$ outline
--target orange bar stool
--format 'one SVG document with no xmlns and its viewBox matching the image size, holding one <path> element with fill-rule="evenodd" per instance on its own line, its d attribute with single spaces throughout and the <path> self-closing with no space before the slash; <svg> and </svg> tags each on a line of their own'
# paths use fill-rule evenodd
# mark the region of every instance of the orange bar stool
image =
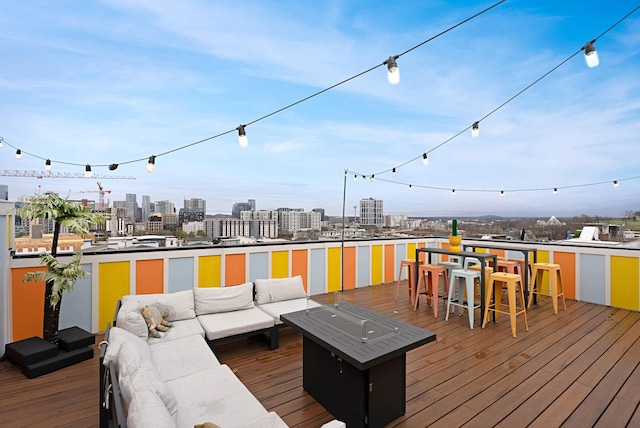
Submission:
<svg viewBox="0 0 640 428">
<path fill-rule="evenodd" d="M 480 302 L 475 302 L 475 280 L 481 278 L 481 272 L 471 269 L 453 269 L 451 273 L 447 304 L 447 311 L 445 319 L 447 322 L 448 320 L 451 305 L 460 307 L 459 313 L 461 316 L 463 308 L 468 308 L 470 328 L 473 329 L 474 319 L 474 310 L 480 307 Z M 455 292 L 457 287 L 457 297 Z M 465 290 L 466 292 L 466 302 L 465 299 Z M 458 283 L 456 288 L 456 280 Z"/>
<path fill-rule="evenodd" d="M 524 259 L 508 259 L 508 261 L 512 261 L 518 263 L 518 273 L 522 276 L 523 280 L 525 278 L 524 274 L 529 275 L 529 279 L 531 279 L 530 275 L 532 270 L 531 265 L 531 261 L 529 260 L 528 266 L 526 270 L 524 264 Z M 531 283 L 531 280 L 529 280 L 529 283 Z"/>
<path fill-rule="evenodd" d="M 516 318 L 519 313 L 523 315 L 525 330 L 528 331 L 528 327 L 524 297 L 522 292 L 519 293 L 520 299 L 520 309 L 518 310 L 516 299 L 516 291 L 518 283 L 522 284 L 522 279 L 519 274 L 503 272 L 495 272 L 490 275 L 490 280 L 488 286 L 488 292 L 486 296 L 485 310 L 482 328 L 485 328 L 489 315 L 489 311 L 494 311 L 497 322 L 500 313 L 509 314 L 511 327 L 513 337 L 516 338 Z M 501 311 L 501 301 L 503 285 L 507 285 L 509 312 Z M 495 296 L 495 302 L 491 304 L 492 296 Z"/>
<path fill-rule="evenodd" d="M 403 259 L 400 263 L 400 267 L 397 280 L 397 284 L 395 300 L 397 303 L 403 270 L 404 267 L 407 267 L 407 280 L 409 295 L 413 306 L 414 301 L 415 279 L 415 269 L 416 263 L 415 259 Z"/>
<path fill-rule="evenodd" d="M 549 278 L 549 283 L 551 295 L 553 302 L 554 313 L 558 315 L 558 298 L 562 299 L 563 310 L 566 310 L 566 306 L 564 293 L 562 283 L 561 273 L 559 264 L 545 263 L 534 263 L 531 276 L 533 280 L 533 283 L 529 294 L 528 307 L 531 307 L 534 294 L 544 295 L 548 295 L 548 294 L 540 292 L 544 272 L 548 272 Z"/>
<path fill-rule="evenodd" d="M 515 274 L 517 269 L 520 267 L 516 261 L 512 261 L 500 259 L 498 259 L 497 263 L 499 272 L 505 272 Z"/>
<path fill-rule="evenodd" d="M 419 266 L 419 279 L 417 291 L 414 300 L 414 310 L 416 312 L 420 294 L 427 296 L 427 303 L 431 302 L 433 307 L 434 317 L 437 318 L 438 314 L 438 301 L 439 297 L 447 298 L 448 292 L 448 277 L 446 267 L 441 265 L 426 264 Z M 446 294 L 440 296 L 440 278 L 441 274 L 444 279 Z M 420 292 L 420 284 L 423 284 L 424 291 Z"/>
</svg>

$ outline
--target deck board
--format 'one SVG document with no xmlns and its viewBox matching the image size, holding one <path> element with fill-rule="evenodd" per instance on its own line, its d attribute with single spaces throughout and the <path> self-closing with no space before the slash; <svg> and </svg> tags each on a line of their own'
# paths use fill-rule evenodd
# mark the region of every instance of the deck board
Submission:
<svg viewBox="0 0 640 428">
<path fill-rule="evenodd" d="M 445 309 L 441 302 L 438 320 L 423 299 L 415 313 L 406 292 L 400 293 L 398 302 L 394 302 L 396 283 L 344 291 L 338 298 L 432 331 L 437 334 L 437 340 L 407 353 L 407 414 L 391 422 L 388 427 L 463 426 L 468 427 L 571 426 L 637 426 L 640 422 L 640 313 L 569 300 L 566 309 L 554 316 L 550 299 L 542 297 L 539 304 L 528 311 L 529 331 L 525 331 L 520 318 L 516 338 L 512 338 L 508 317 L 504 317 L 482 329 L 477 319 L 473 330 L 469 329 L 467 316 L 453 315 L 444 322 Z M 0 362 L 0 426 L 47 426 L 98 427 L 98 364 L 96 351 L 94 359 L 33 379 L 28 379 L 14 366 L 5 361 Z M 302 389 L 302 339 L 293 329 L 281 329 L 280 349 L 271 351 L 262 339 L 254 337 L 215 346 L 215 351 L 220 361 L 230 367 L 267 409 L 275 411 L 292 427 L 318 427 L 334 418 Z M 324 303 L 334 303 L 335 294 L 313 297 Z"/>
</svg>

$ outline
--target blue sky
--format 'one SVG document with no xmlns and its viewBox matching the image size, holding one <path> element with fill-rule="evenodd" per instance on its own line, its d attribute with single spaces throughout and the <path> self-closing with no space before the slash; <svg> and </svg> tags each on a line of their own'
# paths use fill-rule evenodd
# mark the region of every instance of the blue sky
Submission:
<svg viewBox="0 0 640 428">
<path fill-rule="evenodd" d="M 154 200 L 170 199 L 180 208 L 183 198 L 206 198 L 208 213 L 230 213 L 232 204 L 256 198 L 257 209 L 324 207 L 329 215 L 341 215 L 345 169 L 366 176 L 376 173 L 376 181 L 348 176 L 346 198 L 347 216 L 362 197 L 384 199 L 384 213 L 418 216 L 514 215 L 547 216 L 593 215 L 620 216 L 627 210 L 640 210 L 640 179 L 624 180 L 640 175 L 638 148 L 640 121 L 640 10 L 596 41 L 600 66 L 588 69 L 582 52 L 480 123 L 480 135 L 474 140 L 468 130 L 442 145 L 524 89 L 638 6 L 629 2 L 593 1 L 510 0 L 398 58 L 401 83 L 390 86 L 383 66 L 297 105 L 247 126 L 248 148 L 239 147 L 236 131 L 156 158 L 156 172 L 147 174 L 145 159 L 234 129 L 376 66 L 491 6 L 496 1 L 233 1 L 6 1 L 0 15 L 0 135 L 6 143 L 0 151 L 0 170 L 44 170 L 44 159 L 51 158 L 54 172 L 83 172 L 85 168 L 60 162 L 97 165 L 121 164 L 116 171 L 94 166 L 94 174 L 137 177 L 133 180 L 101 180 L 110 200 L 125 200 L 125 193 L 147 194 Z M 75 198 L 98 196 L 78 193 L 98 189 L 94 179 L 47 179 L 0 177 L 0 184 L 9 184 L 10 199 L 49 190 Z M 31 154 L 16 160 L 13 146 Z M 424 152 L 430 153 L 427 167 L 417 158 Z"/>
</svg>

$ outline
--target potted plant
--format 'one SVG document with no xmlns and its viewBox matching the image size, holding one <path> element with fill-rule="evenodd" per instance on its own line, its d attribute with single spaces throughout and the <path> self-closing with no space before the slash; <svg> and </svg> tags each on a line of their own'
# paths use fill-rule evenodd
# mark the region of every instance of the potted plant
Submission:
<svg viewBox="0 0 640 428">
<path fill-rule="evenodd" d="M 453 251 L 457 252 L 461 251 L 460 245 L 461 241 L 461 237 L 457 235 L 457 220 L 453 218 L 452 223 L 452 228 L 451 235 L 449 235 L 450 250 Z"/>
<path fill-rule="evenodd" d="M 83 237 L 87 236 L 91 225 L 98 224 L 101 220 L 100 215 L 91 212 L 89 208 L 78 204 L 73 204 L 53 193 L 34 196 L 26 206 L 17 210 L 19 215 L 32 221 L 36 219 L 54 220 L 54 229 L 51 252 L 41 254 L 41 262 L 48 270 L 25 273 L 24 282 L 46 281 L 45 290 L 43 330 L 43 339 L 58 346 L 59 332 L 59 320 L 62 294 L 64 290 L 71 291 L 77 279 L 85 277 L 87 273 L 80 263 L 82 253 L 76 254 L 69 263 L 65 264 L 57 260 L 57 248 L 61 227 L 67 227 L 71 232 Z"/>
</svg>

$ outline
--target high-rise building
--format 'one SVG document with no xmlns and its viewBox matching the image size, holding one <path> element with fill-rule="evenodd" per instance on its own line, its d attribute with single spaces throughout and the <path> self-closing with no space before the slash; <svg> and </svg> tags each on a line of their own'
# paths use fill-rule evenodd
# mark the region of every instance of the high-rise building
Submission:
<svg viewBox="0 0 640 428">
<path fill-rule="evenodd" d="M 163 200 L 165 201 L 157 201 L 154 203 L 155 207 L 155 212 L 163 214 L 174 214 L 175 212 L 175 207 L 173 203 L 167 200 Z"/>
<path fill-rule="evenodd" d="M 243 202 L 234 203 L 232 207 L 232 217 L 238 219 L 240 218 L 240 213 L 243 211 L 248 211 L 255 210 L 256 205 L 255 204 L 255 200 L 253 199 L 249 199 L 247 203 Z"/>
<path fill-rule="evenodd" d="M 141 206 L 142 214 L 142 222 L 144 223 L 148 220 L 149 216 L 152 211 L 150 197 L 149 195 L 143 195 L 142 198 L 142 208 Z"/>
<path fill-rule="evenodd" d="M 184 202 L 184 208 L 179 209 L 179 224 L 182 225 L 188 222 L 202 222 L 206 217 L 206 202 L 202 199 L 197 198 L 193 198 L 189 200 L 185 199 Z"/>
<path fill-rule="evenodd" d="M 311 210 L 314 212 L 319 212 L 321 215 L 321 221 L 325 221 L 326 219 L 325 212 L 324 208 L 315 208 Z"/>
<path fill-rule="evenodd" d="M 187 209 L 198 209 L 204 211 L 202 212 L 206 212 L 206 202 L 204 199 L 196 198 L 192 198 L 188 200 L 186 198 L 184 201 L 184 208 Z"/>
<path fill-rule="evenodd" d="M 300 209 L 295 209 L 279 208 L 279 226 L 282 231 L 291 232 L 295 232 L 301 229 L 321 230 L 321 213 L 316 211 L 306 212 Z"/>
<path fill-rule="evenodd" d="M 367 226 L 384 227 L 383 202 L 384 201 L 371 198 L 360 200 L 360 224 L 363 226 Z"/>
</svg>

